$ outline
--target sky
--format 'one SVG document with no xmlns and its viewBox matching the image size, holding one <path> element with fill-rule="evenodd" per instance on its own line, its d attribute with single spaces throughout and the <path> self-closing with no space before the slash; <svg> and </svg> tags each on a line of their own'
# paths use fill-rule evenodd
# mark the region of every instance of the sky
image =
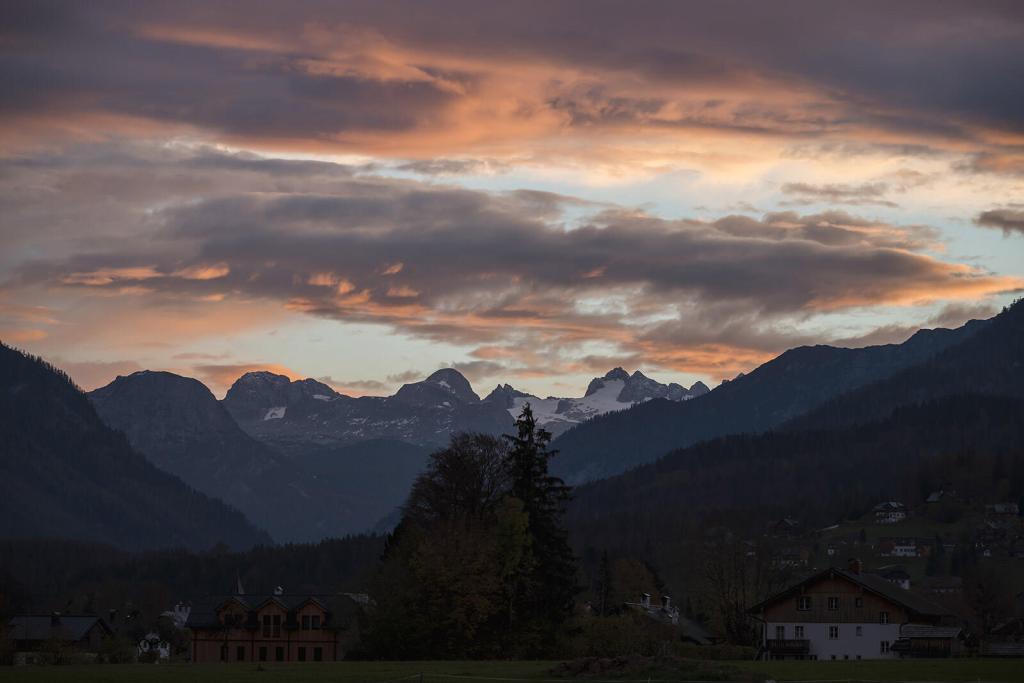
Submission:
<svg viewBox="0 0 1024 683">
<path fill-rule="evenodd" d="M 163 369 L 198 378 L 220 396 L 242 372 L 261 369 L 321 380 L 350 395 L 385 395 L 444 366 L 461 370 L 481 394 L 502 382 L 539 395 L 581 395 L 588 380 L 618 365 L 664 381 L 720 383 L 800 344 L 862 345 L 901 342 L 921 327 L 949 327 L 993 315 L 1024 292 L 1024 5 L 1018 2 L 733 2 L 492 2 L 445 0 L 341 2 L 12 2 L 0 3 L 0 341 L 47 357 L 88 390 L 140 369 Z"/>
</svg>

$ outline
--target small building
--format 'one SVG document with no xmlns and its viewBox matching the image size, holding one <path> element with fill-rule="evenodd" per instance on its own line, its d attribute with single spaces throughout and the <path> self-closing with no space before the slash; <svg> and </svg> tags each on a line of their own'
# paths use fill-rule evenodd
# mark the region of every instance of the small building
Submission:
<svg viewBox="0 0 1024 683">
<path fill-rule="evenodd" d="M 931 547 L 927 541 L 923 541 L 916 538 L 881 538 L 878 547 L 880 557 L 894 557 L 911 558 L 929 556 Z"/>
<path fill-rule="evenodd" d="M 681 631 L 681 640 L 695 645 L 712 645 L 717 641 L 706 629 L 697 622 L 681 614 L 677 606 L 672 603 L 670 596 L 664 595 L 659 603 L 652 603 L 650 593 L 642 593 L 638 602 L 625 602 L 625 608 L 641 611 L 653 619 L 669 625 L 679 627 Z"/>
<path fill-rule="evenodd" d="M 931 492 L 925 501 L 927 505 L 935 505 L 944 501 L 957 500 L 957 495 L 954 489 L 944 487 L 936 491 Z"/>
<path fill-rule="evenodd" d="M 1020 516 L 1020 509 L 1018 503 L 999 503 L 989 504 L 985 506 L 985 513 L 987 517 L 1008 518 L 1016 518 Z"/>
<path fill-rule="evenodd" d="M 626 602 L 625 606 L 630 609 L 639 610 L 645 613 L 652 618 L 671 625 L 679 625 L 680 613 L 678 607 L 672 604 L 670 596 L 664 595 L 659 603 L 652 603 L 651 596 L 649 593 L 642 593 L 639 598 L 639 602 Z"/>
<path fill-rule="evenodd" d="M 357 602 L 344 594 L 287 594 L 279 589 L 270 595 L 235 595 L 214 597 L 192 608 L 187 624 L 192 633 L 191 660 L 195 662 L 308 662 L 341 660 L 358 639 Z"/>
<path fill-rule="evenodd" d="M 748 612 L 763 625 L 760 656 L 766 659 L 825 659 L 836 660 L 889 659 L 901 656 L 901 651 L 892 647 L 908 637 L 902 630 L 909 625 L 930 627 L 950 625 L 954 618 L 946 608 L 900 587 L 879 576 L 863 573 L 857 560 L 846 570 L 830 568 L 796 583 L 780 593 L 751 608 Z M 946 656 L 956 653 L 951 646 Z M 916 654 L 914 650 L 908 649 L 906 654 Z"/>
<path fill-rule="evenodd" d="M 904 567 L 897 565 L 889 565 L 891 566 L 881 567 L 875 571 L 878 575 L 905 590 L 910 590 L 911 584 L 911 577 Z"/>
<path fill-rule="evenodd" d="M 961 654 L 964 637 L 961 627 L 955 626 L 905 624 L 900 627 L 900 639 L 892 645 L 891 650 L 902 657 L 927 658 L 940 658 L 957 656 Z"/>
<path fill-rule="evenodd" d="M 796 538 L 802 535 L 803 529 L 801 523 L 796 519 L 785 517 L 769 524 L 767 533 L 770 537 L 783 538 Z"/>
<path fill-rule="evenodd" d="M 57 613 L 46 615 L 35 615 L 17 616 L 9 620 L 7 627 L 7 636 L 16 651 L 23 652 L 37 651 L 54 643 L 76 651 L 96 653 L 105 640 L 113 635 L 113 631 L 103 619 L 93 615 L 66 615 Z"/>
<path fill-rule="evenodd" d="M 907 509 L 904 504 L 896 501 L 888 501 L 877 504 L 873 509 L 874 516 L 876 524 L 894 524 L 904 521 L 907 517 Z"/>
</svg>

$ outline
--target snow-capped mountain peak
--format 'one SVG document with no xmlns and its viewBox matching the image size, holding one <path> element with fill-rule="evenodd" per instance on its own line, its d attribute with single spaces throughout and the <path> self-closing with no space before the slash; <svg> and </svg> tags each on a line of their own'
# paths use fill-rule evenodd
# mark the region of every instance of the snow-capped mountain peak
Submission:
<svg viewBox="0 0 1024 683">
<path fill-rule="evenodd" d="M 507 384 L 498 386 L 483 400 L 503 405 L 514 418 L 520 414 L 524 405 L 529 403 L 539 424 L 550 431 L 556 436 L 579 423 L 596 416 L 614 411 L 627 409 L 638 403 L 657 398 L 662 398 L 675 401 L 688 400 L 708 392 L 708 388 L 700 381 L 688 389 L 676 383 L 662 384 L 646 376 L 638 370 L 631 375 L 620 366 L 589 383 L 584 396 L 580 398 L 568 398 L 550 397 L 543 399 L 517 390 Z"/>
</svg>

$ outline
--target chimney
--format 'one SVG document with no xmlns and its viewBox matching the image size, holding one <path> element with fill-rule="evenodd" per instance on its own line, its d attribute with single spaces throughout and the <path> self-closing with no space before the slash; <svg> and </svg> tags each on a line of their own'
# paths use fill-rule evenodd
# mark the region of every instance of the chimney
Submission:
<svg viewBox="0 0 1024 683">
<path fill-rule="evenodd" d="M 662 606 L 665 611 L 670 610 L 671 606 L 671 598 L 667 595 L 662 595 Z"/>
<path fill-rule="evenodd" d="M 55 627 L 60 625 L 61 621 L 61 612 L 51 612 L 51 626 Z"/>
<path fill-rule="evenodd" d="M 863 564 L 859 558 L 850 558 L 848 561 L 848 568 L 851 573 L 860 575 L 863 569 Z"/>
<path fill-rule="evenodd" d="M 650 602 L 651 594 L 644 592 L 641 596 L 641 605 L 645 608 L 650 608 Z"/>
</svg>

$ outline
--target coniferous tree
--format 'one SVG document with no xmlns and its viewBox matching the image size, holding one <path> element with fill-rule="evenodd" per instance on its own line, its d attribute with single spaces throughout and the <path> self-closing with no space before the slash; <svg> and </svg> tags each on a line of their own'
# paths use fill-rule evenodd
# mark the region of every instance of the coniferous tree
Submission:
<svg viewBox="0 0 1024 683">
<path fill-rule="evenodd" d="M 506 436 L 510 448 L 508 462 L 511 481 L 511 495 L 520 501 L 528 518 L 528 530 L 532 551 L 532 563 L 520 573 L 511 612 L 512 629 L 521 633 L 524 652 L 542 652 L 560 626 L 571 614 L 578 589 L 576 577 L 577 566 L 563 523 L 564 509 L 571 498 L 570 489 L 561 479 L 549 474 L 549 461 L 556 453 L 548 448 L 552 435 L 538 425 L 530 407 L 527 403 L 515 424 L 516 434 Z"/>
</svg>

